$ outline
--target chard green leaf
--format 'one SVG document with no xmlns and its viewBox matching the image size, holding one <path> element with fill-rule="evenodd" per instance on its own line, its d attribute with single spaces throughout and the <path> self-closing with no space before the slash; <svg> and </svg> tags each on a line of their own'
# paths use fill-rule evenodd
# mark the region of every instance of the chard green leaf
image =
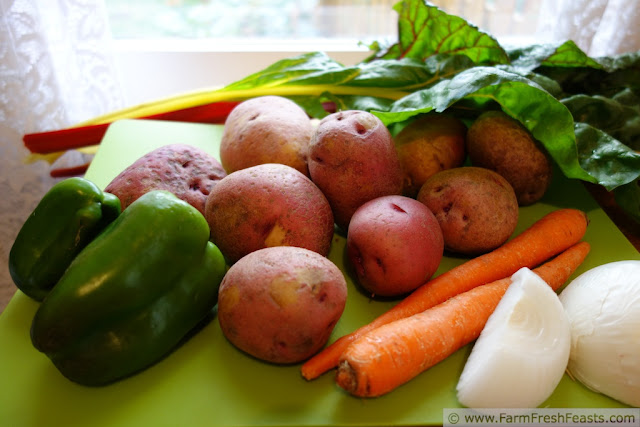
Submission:
<svg viewBox="0 0 640 427">
<path fill-rule="evenodd" d="M 426 4 L 424 0 L 404 0 L 394 5 L 394 10 L 398 11 L 398 41 L 384 49 L 378 44 L 370 47 L 378 51 L 368 60 L 379 59 L 390 59 L 411 58 L 423 60 L 437 54 L 464 55 L 472 60 L 474 64 L 493 64 L 508 63 L 509 59 L 507 53 L 494 38 L 458 16 L 448 14 L 435 6 Z"/>
<path fill-rule="evenodd" d="M 619 101 L 624 101 L 626 97 L 633 96 L 627 91 L 623 91 L 625 93 L 616 98 L 608 98 L 597 95 L 592 96 L 581 94 L 570 97 L 562 100 L 563 104 L 571 111 L 575 121 L 587 123 L 592 126 L 608 134 L 633 149 L 640 150 L 640 104 L 637 103 L 637 96 L 635 104 L 625 104 Z"/>
<path fill-rule="evenodd" d="M 542 66 L 580 67 L 587 67 L 595 69 L 600 69 L 604 68 L 601 64 L 591 58 L 575 44 L 572 40 L 568 40 L 558 47 L 554 53 L 546 58 L 541 63 Z"/>
<path fill-rule="evenodd" d="M 522 71 L 532 71 L 541 66 L 552 67 L 565 67 L 569 68 L 586 67 L 596 69 L 604 69 L 603 65 L 591 58 L 572 41 L 569 40 L 561 44 L 538 44 L 506 49 L 511 62 L 511 66 Z"/>
<path fill-rule="evenodd" d="M 273 95 L 292 97 L 319 96 L 323 93 L 330 92 L 335 95 L 346 95 L 396 99 L 406 95 L 414 87 L 424 87 L 433 76 L 428 67 L 413 61 L 381 61 L 377 64 L 360 64 L 353 66 L 344 66 L 322 52 L 312 52 L 278 61 L 266 68 L 211 93 L 218 99 L 245 99 L 258 96 Z M 318 111 L 316 107 L 308 111 Z"/>
<path fill-rule="evenodd" d="M 640 51 L 635 52 L 630 52 L 617 55 L 610 57 L 605 57 L 597 58 L 597 60 L 603 67 L 607 72 L 612 73 L 619 71 L 627 70 L 631 69 L 637 71 L 640 67 Z"/>
<path fill-rule="evenodd" d="M 394 101 L 386 98 L 380 98 L 369 96 L 359 96 L 342 95 L 333 97 L 337 110 L 360 110 L 364 111 L 381 110 L 387 110 Z"/>
<path fill-rule="evenodd" d="M 410 58 L 404 58 L 397 60 L 379 60 L 369 63 L 363 63 L 358 65 L 359 74 L 348 85 L 363 87 L 387 87 L 405 90 L 413 90 L 426 87 L 431 84 L 439 78 L 439 69 L 427 67 L 423 62 Z"/>
<path fill-rule="evenodd" d="M 336 85 L 352 79 L 360 73 L 357 67 L 346 67 L 329 57 L 325 52 L 312 52 L 278 61 L 263 70 L 248 76 L 225 87 L 222 91 L 246 90 L 258 87 L 271 87 L 280 86 L 284 84 L 311 85 L 320 83 L 324 85 Z"/>
<path fill-rule="evenodd" d="M 558 45 L 552 44 L 532 44 L 534 45 L 519 46 L 512 48 L 507 48 L 506 51 L 509 57 L 511 66 L 515 69 L 517 69 L 522 72 L 527 72 L 532 71 L 539 67 L 543 61 L 553 55 L 558 50 Z"/>
<path fill-rule="evenodd" d="M 389 87 L 409 91 L 413 91 L 425 88 L 434 84 L 443 79 L 452 77 L 462 71 L 474 67 L 473 62 L 465 55 L 454 55 L 438 54 L 424 61 L 411 58 L 403 58 L 390 60 L 382 59 L 367 63 L 357 64 L 360 73 L 348 84 L 352 86 Z"/>
<path fill-rule="evenodd" d="M 588 124 L 578 122 L 574 124 L 580 164 L 585 170 L 589 171 L 590 175 L 596 178 L 598 183 L 602 185 L 608 190 L 612 190 L 617 187 L 631 182 L 640 176 L 640 154 L 604 132 Z"/>
<path fill-rule="evenodd" d="M 611 98 L 624 89 L 629 89 L 640 96 L 640 51 L 609 58 L 599 58 L 595 59 L 603 66 L 601 68 L 585 67 L 572 68 L 549 66 L 541 66 L 536 71 L 558 82 L 566 93 L 574 94 L 600 95 Z"/>
<path fill-rule="evenodd" d="M 327 54 L 319 52 L 312 52 L 286 59 L 280 60 L 260 71 L 249 75 L 244 78 L 226 86 L 220 91 L 228 91 L 252 89 L 256 87 L 271 86 L 275 86 L 299 77 L 303 77 L 313 73 L 332 71 L 340 71 L 345 68 L 336 61 L 330 58 Z"/>
<path fill-rule="evenodd" d="M 422 90 L 416 91 L 394 102 L 388 111 L 374 112 L 385 124 L 389 124 L 404 121 L 418 114 L 426 113 L 432 110 L 441 112 L 450 107 L 455 103 L 476 92 L 486 87 L 496 85 L 501 83 L 518 81 L 534 85 L 534 83 L 519 74 L 513 73 L 494 67 L 475 67 L 461 72 L 449 79 L 442 80 L 429 88 Z"/>
<path fill-rule="evenodd" d="M 640 223 L 640 180 L 635 180 L 619 187 L 618 187 L 613 191 L 615 199 L 618 205 L 625 211 L 636 221 Z"/>
<path fill-rule="evenodd" d="M 480 112 L 490 108 L 494 105 L 501 107 L 504 112 L 522 123 L 546 149 L 566 176 L 596 183 L 597 179 L 585 171 L 579 163 L 574 131 L 573 117 L 568 109 L 552 95 L 531 81 L 518 74 L 512 73 L 493 67 L 476 67 L 460 73 L 450 79 L 442 81 L 429 88 L 415 92 L 393 103 L 389 111 L 373 111 L 386 125 L 406 121 L 417 115 L 431 111 L 442 112 L 460 102 L 465 102 L 466 108 L 475 108 Z"/>
<path fill-rule="evenodd" d="M 288 98 L 295 102 L 305 110 L 310 117 L 318 118 L 322 118 L 328 115 L 331 111 L 346 110 L 361 110 L 365 111 L 378 110 L 384 110 L 388 109 L 393 100 L 386 98 L 382 98 L 370 96 L 335 95 L 329 92 L 325 92 L 317 96 L 288 96 Z"/>
<path fill-rule="evenodd" d="M 521 68 L 510 65 L 499 65 L 495 67 L 511 73 L 518 74 L 533 82 L 548 92 L 556 98 L 560 98 L 564 96 L 564 93 L 561 86 L 554 80 L 544 75 L 540 74 Z"/>
</svg>

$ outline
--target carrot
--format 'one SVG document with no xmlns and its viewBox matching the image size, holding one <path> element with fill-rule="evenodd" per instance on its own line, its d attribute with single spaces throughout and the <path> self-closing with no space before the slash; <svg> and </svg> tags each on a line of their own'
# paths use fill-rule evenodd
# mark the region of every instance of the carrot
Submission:
<svg viewBox="0 0 640 427">
<path fill-rule="evenodd" d="M 416 314 L 443 302 L 456 295 L 481 285 L 510 276 L 522 267 L 534 267 L 565 250 L 581 240 L 586 230 L 588 221 L 585 213 L 579 210 L 566 208 L 553 211 L 546 215 L 520 234 L 493 251 L 472 259 L 438 276 L 421 286 L 399 303 L 370 323 L 363 326 L 351 333 L 340 338 L 304 363 L 301 368 L 302 376 L 309 381 L 337 366 L 340 357 L 349 344 L 365 333 L 390 322 Z"/>
<path fill-rule="evenodd" d="M 465 345 L 478 338 L 487 321 L 511 283 L 511 278 L 504 278 L 489 284 L 483 285 L 458 295 L 437 306 L 415 315 L 386 324 L 364 335 L 350 345 L 340 359 L 336 381 L 338 385 L 355 396 L 364 397 L 375 397 L 387 393 L 438 363 Z M 552 260 L 534 270 L 554 291 L 560 288 L 583 261 L 590 250 L 590 245 L 584 241 L 568 249 Z"/>
</svg>

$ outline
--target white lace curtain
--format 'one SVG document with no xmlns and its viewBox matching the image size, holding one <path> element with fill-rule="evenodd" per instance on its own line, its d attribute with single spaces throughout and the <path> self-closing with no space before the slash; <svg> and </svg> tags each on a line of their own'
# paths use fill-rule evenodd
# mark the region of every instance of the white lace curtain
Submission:
<svg viewBox="0 0 640 427">
<path fill-rule="evenodd" d="M 45 163 L 23 164 L 27 151 L 22 144 L 21 137 L 26 133 L 64 128 L 78 122 L 123 107 L 123 98 L 115 67 L 110 54 L 110 35 L 103 0 L 0 0 L 0 261 L 0 312 L 3 307 L 3 298 L 13 293 L 14 288 L 9 277 L 7 263 L 10 247 L 24 220 L 54 181 L 48 176 L 49 168 Z M 561 40 L 572 39 L 584 50 L 595 56 L 640 50 L 638 31 L 640 20 L 638 0 L 544 0 L 541 10 L 541 35 Z"/>
<path fill-rule="evenodd" d="M 548 41 L 572 39 L 584 51 L 593 57 L 608 56 L 640 50 L 640 1 L 636 0 L 544 0 L 541 7 L 538 30 L 538 35 L 541 40 Z"/>
<path fill-rule="evenodd" d="M 0 312 L 3 308 L 2 302 L 15 291 L 8 272 L 8 255 L 15 236 L 26 218 L 54 182 L 49 176 L 49 166 L 43 162 L 24 164 L 28 152 L 22 144 L 22 136 L 27 133 L 59 129 L 112 110 L 123 107 L 123 98 L 109 49 L 110 38 L 103 0 L 0 0 L 0 256 Z M 79 159 L 68 158 L 67 162 L 74 163 Z"/>
</svg>

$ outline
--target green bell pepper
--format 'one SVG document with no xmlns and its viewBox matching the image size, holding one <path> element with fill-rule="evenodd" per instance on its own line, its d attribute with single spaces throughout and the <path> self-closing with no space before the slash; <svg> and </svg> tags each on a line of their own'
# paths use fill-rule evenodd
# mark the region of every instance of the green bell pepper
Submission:
<svg viewBox="0 0 640 427">
<path fill-rule="evenodd" d="M 85 385 L 103 385 L 124 378 L 148 367 L 167 355 L 210 317 L 217 302 L 218 289 L 226 270 L 224 256 L 209 239 L 209 227 L 204 217 L 197 209 L 168 192 L 157 190 L 145 194 L 134 202 L 78 255 L 36 312 L 31 328 L 31 339 L 35 348 L 47 355 L 62 374 L 74 382 Z"/>
<path fill-rule="evenodd" d="M 95 184 L 83 178 L 75 177 L 58 182 L 45 194 L 20 230 L 12 246 L 9 256 L 9 269 L 11 277 L 18 288 L 27 295 L 38 301 L 42 301 L 58 281 L 71 262 L 84 247 L 101 231 L 120 214 L 121 208 L 120 201 L 115 195 L 101 191 Z"/>
</svg>

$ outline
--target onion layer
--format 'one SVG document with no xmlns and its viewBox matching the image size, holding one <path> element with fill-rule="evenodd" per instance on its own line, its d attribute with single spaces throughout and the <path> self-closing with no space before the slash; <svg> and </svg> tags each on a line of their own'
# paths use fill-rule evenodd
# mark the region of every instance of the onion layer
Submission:
<svg viewBox="0 0 640 427">
<path fill-rule="evenodd" d="M 569 374 L 589 388 L 632 406 L 640 407 L 640 261 L 618 261 L 595 267 L 575 278 L 560 294 L 560 299 L 568 315 L 571 326 L 571 352 L 568 367 Z"/>
<path fill-rule="evenodd" d="M 538 276 L 526 267 L 512 275 L 512 283 L 489 319 L 475 344 L 463 370 L 457 386 L 458 401 L 465 406 L 475 408 L 531 408 L 539 406 L 552 394 L 563 375 L 569 358 L 570 340 L 569 322 L 556 293 Z"/>
</svg>

